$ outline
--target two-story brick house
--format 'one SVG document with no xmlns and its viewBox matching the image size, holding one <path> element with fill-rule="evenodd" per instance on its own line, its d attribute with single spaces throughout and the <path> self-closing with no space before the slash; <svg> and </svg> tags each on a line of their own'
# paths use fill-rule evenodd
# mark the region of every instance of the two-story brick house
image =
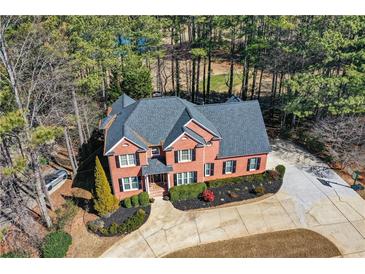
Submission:
<svg viewBox="0 0 365 274">
<path fill-rule="evenodd" d="M 144 99 L 136 101 L 126 95 L 122 95 L 108 110 L 108 116 L 101 121 L 100 128 L 104 130 L 105 134 L 104 155 L 108 157 L 113 192 L 120 199 L 145 191 L 149 192 L 151 196 L 160 196 L 173 186 L 207 181 L 215 179 L 260 173 L 265 172 L 267 155 L 270 151 L 268 139 L 260 108 L 257 101 L 242 102 L 237 98 L 231 98 L 225 103 L 220 104 L 196 105 L 178 97 L 163 97 Z"/>
</svg>

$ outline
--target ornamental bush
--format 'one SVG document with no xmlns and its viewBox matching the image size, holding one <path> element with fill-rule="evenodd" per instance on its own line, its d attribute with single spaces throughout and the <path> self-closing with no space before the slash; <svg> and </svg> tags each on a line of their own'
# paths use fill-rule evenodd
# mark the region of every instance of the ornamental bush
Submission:
<svg viewBox="0 0 365 274">
<path fill-rule="evenodd" d="M 213 192 L 213 191 L 206 189 L 208 190 L 204 190 L 202 194 L 202 197 L 204 201 L 209 202 L 213 202 L 215 198 L 215 196 Z"/>
<path fill-rule="evenodd" d="M 113 212 L 119 207 L 119 202 L 117 198 L 111 193 L 111 189 L 105 173 L 103 168 L 98 157 L 96 157 L 95 174 L 95 191 L 94 208 L 98 213 L 99 215 L 103 216 Z"/>
<path fill-rule="evenodd" d="M 123 200 L 123 204 L 125 208 L 131 208 L 132 206 L 131 199 L 132 198 L 128 197 Z"/>
<path fill-rule="evenodd" d="M 187 185 L 176 186 L 170 189 L 170 198 L 172 202 L 183 200 L 191 199 L 195 199 L 199 197 L 203 191 L 207 189 L 207 187 L 205 183 L 195 183 Z"/>
<path fill-rule="evenodd" d="M 131 200 L 133 207 L 139 207 L 139 199 L 138 195 L 135 195 L 131 197 Z"/>
<path fill-rule="evenodd" d="M 242 182 L 243 178 L 241 177 L 235 177 L 233 178 L 227 178 L 214 180 L 207 182 L 208 187 L 211 188 L 215 188 L 223 186 L 229 184 L 234 184 Z"/>
<path fill-rule="evenodd" d="M 141 192 L 138 196 L 139 200 L 139 204 L 144 207 L 145 206 L 149 205 L 150 203 L 150 201 L 149 196 L 147 192 Z"/>
<path fill-rule="evenodd" d="M 46 258 L 61 258 L 65 257 L 70 245 L 72 244 L 72 237 L 67 233 L 63 231 L 55 231 L 57 232 L 52 232 L 50 233 L 44 238 L 43 243 L 41 247 L 41 252 L 43 257 Z"/>
<path fill-rule="evenodd" d="M 284 165 L 277 165 L 275 168 L 275 170 L 279 173 L 281 178 L 283 178 L 285 173 L 286 169 Z"/>
</svg>

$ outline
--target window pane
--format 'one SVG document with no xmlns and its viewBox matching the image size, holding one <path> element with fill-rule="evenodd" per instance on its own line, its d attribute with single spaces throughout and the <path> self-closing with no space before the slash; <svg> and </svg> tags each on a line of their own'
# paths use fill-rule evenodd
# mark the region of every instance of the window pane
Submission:
<svg viewBox="0 0 365 274">
<path fill-rule="evenodd" d="M 124 191 L 125 190 L 130 190 L 131 188 L 129 181 L 129 178 L 123 178 Z"/>
<path fill-rule="evenodd" d="M 120 165 L 123 166 L 129 165 L 128 164 L 126 155 L 122 155 L 120 156 L 119 157 L 120 161 Z"/>
<path fill-rule="evenodd" d="M 250 165 L 249 169 L 251 170 L 255 170 L 257 166 L 257 158 L 251 158 L 250 161 Z"/>
<path fill-rule="evenodd" d="M 131 182 L 133 190 L 134 189 L 138 189 L 139 187 L 138 178 L 136 177 L 131 177 Z"/>
<path fill-rule="evenodd" d="M 227 161 L 226 164 L 225 173 L 231 173 L 233 170 L 233 161 Z"/>
<path fill-rule="evenodd" d="M 128 159 L 129 165 L 135 165 L 135 155 L 133 154 L 128 154 Z"/>
</svg>

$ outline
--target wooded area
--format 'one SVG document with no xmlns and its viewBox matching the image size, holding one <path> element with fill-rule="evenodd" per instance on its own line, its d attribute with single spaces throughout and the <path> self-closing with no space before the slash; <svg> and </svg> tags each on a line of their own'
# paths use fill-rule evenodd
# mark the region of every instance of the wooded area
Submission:
<svg viewBox="0 0 365 274">
<path fill-rule="evenodd" d="M 80 158 L 93 152 L 87 144 L 97 128 L 98 122 L 109 105 L 124 92 L 134 99 L 149 97 L 153 95 L 177 95 L 198 104 L 221 102 L 234 95 L 244 100 L 259 100 L 265 115 L 265 121 L 268 127 L 276 127 L 283 137 L 295 129 L 298 139 L 303 139 L 298 130 L 311 132 L 311 139 L 327 147 L 331 160 L 346 165 L 360 163 L 360 149 L 364 142 L 365 84 L 365 16 L 0 16 L 0 136 L 1 140 L 0 175 L 0 209 L 10 209 L 7 213 L 20 230 L 36 242 L 37 234 L 32 223 L 37 220 L 27 207 L 24 197 L 20 197 L 17 188 L 22 187 L 34 191 L 42 219 L 47 227 L 52 227 L 52 222 L 48 210 L 53 208 L 45 187 L 41 168 L 53 161 L 55 144 L 67 148 L 69 160 L 74 176 L 77 172 Z M 224 66 L 228 71 L 218 71 Z"/>
</svg>

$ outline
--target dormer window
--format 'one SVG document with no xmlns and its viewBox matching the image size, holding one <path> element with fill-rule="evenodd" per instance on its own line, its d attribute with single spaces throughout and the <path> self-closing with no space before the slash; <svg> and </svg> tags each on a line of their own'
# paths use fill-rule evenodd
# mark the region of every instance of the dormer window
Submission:
<svg viewBox="0 0 365 274">
<path fill-rule="evenodd" d="M 152 147 L 151 149 L 152 157 L 155 157 L 160 156 L 160 148 L 158 147 Z"/>
</svg>

